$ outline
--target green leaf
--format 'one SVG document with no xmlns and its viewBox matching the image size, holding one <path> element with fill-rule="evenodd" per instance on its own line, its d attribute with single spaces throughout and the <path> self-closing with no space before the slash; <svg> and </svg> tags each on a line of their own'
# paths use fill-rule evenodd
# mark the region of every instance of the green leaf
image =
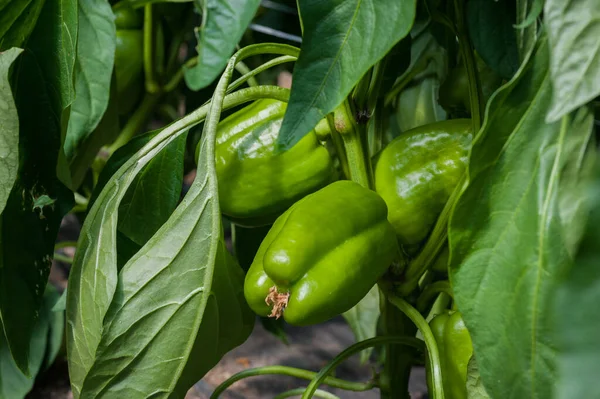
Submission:
<svg viewBox="0 0 600 399">
<path fill-rule="evenodd" d="M 164 151 L 152 149 L 151 154 L 144 162 L 136 161 L 136 153 L 147 151 L 143 147 L 162 132 L 156 131 L 135 138 L 129 143 L 115 152 L 99 178 L 96 191 L 90 202 L 90 210 L 82 231 L 90 233 L 84 240 L 80 239 L 71 274 L 69 292 L 75 289 L 84 291 L 72 296 L 67 296 L 67 315 L 70 325 L 67 331 L 69 351 L 77 354 L 69 354 L 71 379 L 74 392 L 78 395 L 86 375 L 94 360 L 102 329 L 102 322 L 116 288 L 118 266 L 131 257 L 140 247 L 132 242 L 133 251 L 120 261 L 116 248 L 121 252 L 123 244 L 127 246 L 131 240 L 116 229 L 121 223 L 118 217 L 126 197 L 131 204 L 135 190 L 130 190 L 144 181 L 142 173 L 138 175 L 140 170 L 161 170 L 161 160 L 180 152 L 185 139 L 185 132 L 179 132 L 170 140 Z M 164 173 L 173 173 L 180 189 L 182 171 L 175 166 L 173 170 L 165 169 Z M 87 285 L 100 278 L 104 281 L 97 291 L 86 289 Z M 91 309 L 87 313 L 94 315 L 83 320 L 83 311 L 69 303 L 79 303 L 82 308 Z M 169 209 L 167 214 L 158 215 L 166 220 L 173 209 Z M 103 248 L 113 248 L 113 253 L 104 253 Z M 90 256 L 78 257 L 84 251 L 89 251 Z M 79 334 L 89 334 L 91 338 L 81 338 Z M 139 228 L 144 229 L 147 224 L 141 223 Z M 153 189 L 160 189 L 160 185 L 153 185 Z M 153 202 L 157 198 L 147 198 Z M 168 189 L 172 195 L 174 189 Z M 97 241 L 92 237 L 101 237 Z M 178 192 L 175 203 L 179 198 Z M 168 128 L 164 135 L 169 133 Z"/>
<path fill-rule="evenodd" d="M 550 122 L 557 121 L 563 116 L 585 104 L 600 94 L 600 35 L 600 9 L 596 0 L 582 0 L 574 2 L 568 2 L 561 0 L 547 0 L 544 9 L 544 15 L 550 46 L 550 66 L 553 89 L 552 103 L 547 111 L 546 120 Z"/>
<path fill-rule="evenodd" d="M 467 4 L 467 21 L 468 31 L 475 49 L 488 66 L 506 79 L 510 79 L 517 70 L 520 64 L 515 30 L 513 26 L 514 18 L 508 7 L 513 7 L 513 3 L 506 0 L 491 1 L 487 0 L 469 0 Z"/>
<path fill-rule="evenodd" d="M 118 276 L 117 271 L 117 230 L 119 205 L 136 176 L 152 158 L 179 136 L 201 121 L 210 105 L 206 105 L 162 130 L 120 168 L 106 185 L 89 211 L 83 226 L 70 276 L 67 300 L 67 343 L 70 378 L 74 397 L 79 397 L 87 375 L 96 360 L 98 347 L 102 338 L 110 331 L 104 321 L 111 302 L 113 309 L 129 292 L 121 291 L 123 287 L 140 283 L 142 279 L 131 281 L 129 275 L 137 272 L 133 265 L 141 269 L 160 264 L 172 264 L 174 273 L 186 268 L 189 273 L 177 274 L 178 278 L 164 281 L 159 294 L 154 296 L 138 297 L 142 302 L 121 303 L 128 313 L 135 303 L 143 306 L 143 301 L 149 301 L 149 306 L 158 304 L 157 299 L 168 300 L 168 296 L 192 294 L 182 306 L 189 313 L 190 308 L 184 304 L 194 303 L 196 313 L 182 324 L 187 328 L 179 329 L 176 333 L 188 332 L 190 340 L 195 338 L 210 294 L 210 285 L 219 245 L 220 217 L 214 218 L 215 207 L 218 215 L 218 199 L 216 195 L 216 175 L 213 157 L 205 176 L 198 178 L 189 193 L 166 224 L 127 264 Z M 177 256 L 172 259 L 164 254 L 153 254 L 143 260 L 139 257 L 149 250 L 159 249 L 162 242 L 166 250 L 176 252 Z M 174 231 L 164 235 L 160 233 L 179 223 L 190 223 L 185 227 L 194 229 L 194 236 L 185 235 L 183 231 Z M 212 218 L 212 231 L 201 231 L 201 227 L 196 224 L 201 220 L 205 224 L 207 216 Z M 154 382 L 160 384 L 163 378 L 180 379 L 182 370 L 176 373 L 163 375 Z M 181 218 L 181 213 L 188 208 L 199 213 Z M 217 349 L 216 336 L 209 342 L 206 347 Z M 140 341 L 126 348 L 134 350 L 145 342 Z M 168 273 L 170 269 L 162 270 L 155 268 L 151 273 Z M 203 160 L 201 165 L 206 165 L 206 150 L 203 146 Z M 194 292 L 186 292 L 181 288 L 191 286 Z M 186 356 L 173 361 L 178 362 L 188 361 Z M 212 263 L 203 264 L 199 261 L 201 257 Z M 172 310 L 176 303 L 168 306 L 162 310 Z M 104 351 L 102 356 L 111 356 L 110 351 Z M 198 168 L 198 176 L 202 176 L 202 168 Z M 152 283 L 145 289 L 156 288 Z M 152 388 L 147 379 L 145 387 Z M 184 341 L 174 341 L 181 345 L 185 345 Z M 117 283 L 121 284 L 116 296 Z M 141 373 L 137 376 L 142 378 L 147 374 Z M 169 328 L 178 324 L 169 323 Z M 211 149 L 214 155 L 214 141 Z M 180 282 L 180 286 L 170 286 Z M 153 326 L 149 331 L 161 326 Z M 215 310 L 211 305 L 209 310 Z M 159 349 L 162 344 L 153 349 Z"/>
<path fill-rule="evenodd" d="M 0 11 L 0 52 L 12 47 L 23 47 L 23 45 L 30 35 L 34 28 L 44 4 L 46 0 L 23 0 L 21 1 L 9 1 Z"/>
<path fill-rule="evenodd" d="M 198 64 L 185 70 L 185 80 L 190 90 L 199 90 L 209 85 L 223 70 L 238 43 L 260 4 L 260 0 L 199 0 L 194 2 L 202 17 L 202 26 L 196 29 Z"/>
<path fill-rule="evenodd" d="M 473 144 L 468 171 L 469 184 L 455 206 L 449 226 L 449 241 L 451 246 L 450 277 L 455 299 L 471 335 L 482 378 L 490 397 L 550 398 L 556 378 L 555 362 L 556 348 L 554 333 L 555 315 L 551 307 L 558 274 L 573 261 L 564 234 L 568 234 L 561 219 L 560 194 L 567 186 L 589 142 L 593 119 L 588 109 L 581 109 L 574 117 L 565 117 L 560 123 L 544 124 L 544 116 L 552 98 L 547 41 L 543 38 L 530 58 L 509 83 L 495 93 L 489 103 L 484 124 Z"/>
<path fill-rule="evenodd" d="M 467 379 L 466 383 L 467 389 L 467 399 L 489 399 L 490 397 L 487 393 L 484 386 L 480 376 L 479 369 L 476 360 L 475 356 L 472 356 L 468 363 L 467 372 Z"/>
<path fill-rule="evenodd" d="M 80 396 L 93 398 L 107 393 L 117 397 L 142 398 L 159 391 L 174 397 L 182 397 L 192 384 L 216 364 L 223 354 L 246 339 L 252 328 L 254 316 L 243 299 L 243 272 L 227 252 L 222 237 L 214 159 L 206 154 L 214 154 L 214 142 L 207 142 L 205 133 L 201 147 L 197 177 L 185 198 L 168 220 L 150 240 L 123 268 L 119 274 L 115 295 L 104 320 L 102 335 L 93 365 L 84 381 Z M 101 206 L 106 186 L 93 209 Z"/>
<path fill-rule="evenodd" d="M 165 129 L 123 165 L 106 185 L 91 208 L 85 220 L 78 243 L 73 265 L 70 273 L 67 300 L 67 343 L 70 378 L 74 397 L 78 399 L 85 378 L 95 359 L 103 328 L 103 321 L 115 293 L 118 279 L 117 272 L 117 240 L 118 208 L 129 187 L 141 169 L 169 143 L 181 134 L 181 124 L 176 123 Z"/>
<path fill-rule="evenodd" d="M 72 206 L 72 194 L 57 180 L 56 175 L 63 123 L 62 115 L 70 100 L 72 92 L 72 77 L 73 43 L 68 35 L 76 30 L 76 3 L 70 0 L 46 2 L 22 54 L 15 64 L 12 86 L 19 117 L 19 166 L 18 177 L 10 194 L 0 221 L 0 316 L 8 345 L 17 365 L 27 375 L 29 342 L 36 321 L 49 272 L 58 228 L 63 216 Z M 41 205 L 40 199 L 50 200 Z"/>
<path fill-rule="evenodd" d="M 298 0 L 304 24 L 304 34 L 301 52 L 294 69 L 294 78 L 290 100 L 282 126 L 278 145 L 283 148 L 290 148 L 315 126 L 319 121 L 341 104 L 361 77 L 392 48 L 395 44 L 409 33 L 414 21 L 416 9 L 416 0 L 401 1 L 393 0 L 338 0 L 332 1 L 310 0 Z"/>
<path fill-rule="evenodd" d="M 600 320 L 598 316 L 598 305 L 600 301 L 600 253 L 598 243 L 600 236 L 600 163 L 596 163 L 593 183 L 588 186 L 587 195 L 591 200 L 588 205 L 591 211 L 583 239 L 573 266 L 562 275 L 556 293 L 554 310 L 557 314 L 555 327 L 557 332 L 558 357 L 557 361 L 558 375 L 555 399 L 567 399 L 581 397 L 600 397 L 600 381 L 598 380 L 597 367 L 600 356 Z"/>
<path fill-rule="evenodd" d="M 33 330 L 30 341 L 31 349 L 28 360 L 29 370 L 33 377 L 28 377 L 21 372 L 13 360 L 4 336 L 0 331 L 0 399 L 15 399 L 24 398 L 33 386 L 34 378 L 41 369 L 50 345 L 48 338 L 55 323 L 56 313 L 52 312 L 52 307 L 57 298 L 57 292 L 49 285 L 43 299 L 43 303 L 40 316 L 37 321 Z"/>
<path fill-rule="evenodd" d="M 8 197 L 17 177 L 18 164 L 19 160 L 18 154 L 19 130 L 18 116 L 9 82 L 9 73 L 10 67 L 14 61 L 22 51 L 22 49 L 12 48 L 10 50 L 0 53 L 0 215 L 6 204 Z"/>
<path fill-rule="evenodd" d="M 380 314 L 379 290 L 376 284 L 359 303 L 342 315 L 349 325 L 354 334 L 356 342 L 359 342 L 377 336 L 377 326 Z M 369 348 L 360 352 L 360 359 L 363 364 L 367 362 L 372 352 L 373 348 Z"/>
<path fill-rule="evenodd" d="M 77 54 L 75 65 L 75 88 L 76 96 L 71 108 L 70 117 L 64 145 L 64 150 L 68 161 L 72 160 L 82 143 L 98 125 L 108 105 L 116 42 L 116 30 L 112 10 L 107 0 L 78 0 L 78 31 Z"/>
</svg>

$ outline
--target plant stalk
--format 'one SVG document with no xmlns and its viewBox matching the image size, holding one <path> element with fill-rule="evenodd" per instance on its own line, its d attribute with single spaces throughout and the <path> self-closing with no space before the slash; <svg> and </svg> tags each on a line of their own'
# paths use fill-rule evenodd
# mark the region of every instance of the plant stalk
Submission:
<svg viewBox="0 0 600 399">
<path fill-rule="evenodd" d="M 242 379 L 255 376 L 268 375 L 285 375 L 307 380 L 312 380 L 317 376 L 316 372 L 306 370 L 287 366 L 265 366 L 241 371 L 235 374 L 219 385 L 211 395 L 209 399 L 217 399 L 229 386 Z M 332 377 L 325 377 L 323 383 L 330 386 L 351 391 L 365 391 L 375 387 L 373 382 L 362 383 L 352 382 Z"/>
<path fill-rule="evenodd" d="M 381 399 L 410 399 L 410 394 L 408 388 L 410 373 L 416 357 L 417 353 L 414 349 L 395 344 L 389 344 L 385 346 L 385 360 L 382 372 L 380 376 L 380 383 Z M 386 300 L 381 304 L 382 308 L 381 316 L 383 321 L 383 327 L 385 335 L 398 335 L 412 337 L 416 335 L 417 329 L 415 325 L 400 311 L 394 306 Z"/>
<path fill-rule="evenodd" d="M 432 389 L 431 396 L 434 399 L 444 399 L 444 392 L 440 356 L 437 344 L 429 325 L 419 312 L 405 300 L 395 295 L 389 284 L 382 282 L 380 285 L 385 293 L 388 301 L 406 315 L 416 326 L 420 331 L 424 338 L 425 344 L 427 348 L 427 359 L 431 372 Z"/>
<path fill-rule="evenodd" d="M 145 78 L 145 85 L 147 93 L 155 93 L 159 91 L 159 87 L 156 81 L 154 74 L 153 62 L 154 62 L 154 33 L 153 26 L 154 22 L 153 15 L 152 4 L 147 4 L 144 8 L 143 46 L 143 62 Z"/>
<path fill-rule="evenodd" d="M 352 181 L 356 182 L 369 189 L 373 187 L 371 164 L 368 151 L 366 128 L 366 124 L 357 124 L 350 106 L 346 99 L 334 112 L 334 125 L 332 130 L 338 131 L 343 141 L 349 172 L 349 177 Z"/>
<path fill-rule="evenodd" d="M 473 128 L 473 134 L 476 135 L 480 128 L 483 118 L 483 113 L 485 109 L 479 76 L 477 68 L 472 44 L 470 40 L 465 22 L 464 0 L 454 0 L 456 19 L 456 28 L 459 44 L 459 49 L 464 61 L 468 76 L 470 105 L 471 107 L 471 116 Z"/>
<path fill-rule="evenodd" d="M 416 307 L 420 312 L 425 312 L 432 301 L 439 293 L 445 293 L 451 297 L 453 296 L 452 292 L 451 287 L 448 281 L 437 281 L 427 286 L 420 295 L 417 300 Z"/>
<path fill-rule="evenodd" d="M 413 337 L 403 336 L 382 336 L 378 337 L 372 338 L 357 343 L 349 347 L 338 355 L 314 377 L 302 396 L 302 399 L 310 399 L 317 388 L 338 365 L 351 356 L 365 349 L 382 344 L 394 343 L 420 350 L 424 349 L 421 341 Z"/>
</svg>

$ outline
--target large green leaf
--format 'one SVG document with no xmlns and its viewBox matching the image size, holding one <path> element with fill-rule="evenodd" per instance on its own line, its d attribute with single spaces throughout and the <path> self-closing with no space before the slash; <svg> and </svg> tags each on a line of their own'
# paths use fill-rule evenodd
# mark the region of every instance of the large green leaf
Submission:
<svg viewBox="0 0 600 399">
<path fill-rule="evenodd" d="M 192 384 L 217 363 L 225 352 L 244 341 L 250 332 L 254 318 L 243 297 L 243 272 L 228 253 L 223 243 L 214 158 L 214 135 L 204 134 L 201 148 L 196 179 L 183 201 L 163 226 L 120 271 L 115 293 L 101 328 L 101 338 L 91 366 L 78 396 L 92 399 L 107 393 L 116 397 L 144 398 L 161 391 L 165 397 L 182 397 Z M 112 187 L 109 183 L 92 209 L 102 208 L 104 193 Z M 70 287 L 68 302 L 73 292 Z"/>
<path fill-rule="evenodd" d="M 18 177 L 9 196 L 0 224 L 2 226 L 0 256 L 0 315 L 8 345 L 17 365 L 27 374 L 29 340 L 35 324 L 49 272 L 57 231 L 63 216 L 72 206 L 72 194 L 56 179 L 57 158 L 60 148 L 64 111 L 70 102 L 72 93 L 72 71 L 74 56 L 74 43 L 70 35 L 76 32 L 76 2 L 68 0 L 46 2 L 41 12 L 34 30 L 26 43 L 25 50 L 14 65 L 12 86 L 19 117 L 19 166 Z"/>
<path fill-rule="evenodd" d="M 495 1 L 483 0 L 468 0 L 467 5 L 467 19 L 468 31 L 475 49 L 488 66 L 506 79 L 510 79 L 519 67 L 519 56 L 516 33 L 514 27 L 514 17 L 511 11 L 514 5 L 512 0 L 499 0 Z"/>
<path fill-rule="evenodd" d="M 42 8 L 46 0 L 23 0 L 21 1 L 7 1 L 0 9 L 0 51 L 13 47 L 22 47 L 34 28 Z"/>
<path fill-rule="evenodd" d="M 600 358 L 600 319 L 598 315 L 598 305 L 600 301 L 600 250 L 598 244 L 600 237 L 600 162 L 595 169 L 595 179 L 588 189 L 591 213 L 580 249 L 573 266 L 561 278 L 556 294 L 555 311 L 557 315 L 556 325 L 559 355 L 558 356 L 558 378 L 555 398 L 566 399 L 581 397 L 600 398 L 600 383 L 597 372 L 598 359 Z"/>
<path fill-rule="evenodd" d="M 245 302 L 243 295 L 243 272 L 228 252 L 221 240 L 215 249 L 208 247 L 215 237 L 219 240 L 219 232 L 212 236 L 206 234 L 212 220 L 210 200 L 202 196 L 191 200 L 188 206 L 181 206 L 165 226 L 121 271 L 116 295 L 105 321 L 105 330 L 96 356 L 96 360 L 83 385 L 81 398 L 94 398 L 107 394 L 115 397 L 144 398 L 161 391 L 165 397 L 182 398 L 188 389 L 218 362 L 224 353 L 243 342 L 250 333 L 255 318 Z M 218 259 L 209 259 L 216 255 Z"/>
<path fill-rule="evenodd" d="M 203 337 L 205 349 L 222 350 L 226 344 L 232 346 L 238 342 L 223 336 L 226 341 L 219 341 L 214 322 L 219 312 L 211 288 L 214 271 L 217 280 L 215 290 L 223 284 L 227 285 L 228 276 L 215 271 L 215 263 L 221 247 L 221 221 L 219 212 L 214 163 L 214 136 L 219 118 L 213 116 L 209 124 L 214 127 L 208 146 L 204 141 L 196 180 L 187 195 L 169 220 L 117 275 L 117 230 L 119 205 L 136 176 L 147 163 L 174 140 L 203 119 L 210 105 L 205 105 L 187 116 L 163 129 L 117 171 L 106 185 L 91 208 L 83 226 L 70 276 L 67 300 L 67 345 L 71 385 L 75 399 L 84 394 L 82 388 L 86 384 L 86 395 L 93 395 L 96 389 L 114 391 L 139 388 L 133 395 L 139 395 L 158 386 L 181 395 L 181 381 L 188 382 L 191 377 L 186 374 L 207 365 L 194 363 L 212 360 L 195 352 L 198 348 L 192 344 L 196 337 Z M 115 355 L 110 338 L 121 326 L 116 323 L 103 324 L 110 306 L 110 318 L 128 317 L 126 325 L 142 316 L 139 325 L 145 325 L 145 329 L 132 329 L 122 335 L 132 342 L 130 346 L 125 345 L 118 350 L 129 350 L 136 367 L 144 371 L 130 376 L 131 386 L 111 386 L 124 376 L 119 372 L 128 367 L 126 358 L 116 359 L 110 375 L 96 372 L 86 381 L 90 369 L 98 370 L 105 367 L 105 360 Z M 235 94 L 225 98 L 225 104 L 230 107 L 265 96 L 262 89 L 253 95 Z M 156 370 L 179 364 L 172 374 L 162 373 L 159 378 L 147 378 L 146 365 L 165 360 Z M 168 325 L 147 326 L 146 321 L 155 317 L 162 318 L 162 322 L 171 321 Z M 229 295 L 224 304 L 243 305 L 243 299 Z M 133 296 L 131 301 L 123 301 L 137 289 L 147 291 L 147 295 Z M 231 329 L 230 333 L 242 333 L 246 329 L 239 325 Z M 161 284 L 157 289 L 155 280 L 141 283 L 156 274 Z M 279 99 L 286 99 L 286 90 L 276 91 Z M 185 300 L 178 302 L 163 302 L 182 295 Z M 240 323 L 240 319 L 224 318 L 223 322 Z M 140 276 L 151 264 L 155 267 L 145 276 Z M 155 341 L 149 340 L 147 334 L 156 334 Z M 160 357 L 146 358 L 146 353 L 152 353 Z M 158 306 L 155 313 L 146 314 L 154 306 Z M 183 368 L 188 360 L 192 361 L 190 368 Z M 102 339 L 102 351 L 97 352 Z M 139 353 L 140 347 L 146 347 L 145 351 Z M 198 331 L 202 320 L 203 330 Z M 235 314 L 230 306 L 224 306 Z M 176 335 L 182 338 L 170 340 Z M 181 321 L 184 316 L 192 317 Z M 158 289 L 155 295 L 149 293 Z"/>
<path fill-rule="evenodd" d="M 78 0 L 78 31 L 77 54 L 75 66 L 75 88 L 76 96 L 72 105 L 67 132 L 63 146 L 68 162 L 73 159 L 80 145 L 97 126 L 107 108 L 109 99 L 111 78 L 114 61 L 116 34 L 114 18 L 109 2 L 105 0 Z"/>
<path fill-rule="evenodd" d="M 19 125 L 17 112 L 9 82 L 9 73 L 10 67 L 22 50 L 17 48 L 11 48 L 10 50 L 0 53 L 0 215 L 5 206 L 10 192 L 17 177 L 18 161 Z"/>
<path fill-rule="evenodd" d="M 113 298 L 118 281 L 117 270 L 117 233 L 119 205 L 136 176 L 147 163 L 171 142 L 183 133 L 184 121 L 172 125 L 162 131 L 123 165 L 106 185 L 91 208 L 85 220 L 78 243 L 78 247 L 69 278 L 69 286 L 67 298 L 67 345 L 71 386 L 75 398 L 79 397 L 84 380 L 95 359 L 98 346 L 102 335 L 104 318 Z"/>
<path fill-rule="evenodd" d="M 0 333 L 0 399 L 22 399 L 31 389 L 34 382 L 34 378 L 41 369 L 51 344 L 48 337 L 51 337 L 53 325 L 55 325 L 57 320 L 64 320 L 57 313 L 52 311 L 52 308 L 58 299 L 59 295 L 53 287 L 48 286 L 44 295 L 42 307 L 40 311 L 40 316 L 37 320 L 30 341 L 31 348 L 28 361 L 29 369 L 32 377 L 28 377 L 22 373 L 13 360 L 6 341 L 3 334 Z M 62 339 L 62 332 L 60 336 Z"/>
<path fill-rule="evenodd" d="M 589 141 L 593 119 L 588 109 L 582 109 L 576 115 L 551 124 L 543 123 L 552 95 L 546 38 L 539 40 L 536 50 L 514 79 L 497 92 L 490 101 L 483 126 L 473 144 L 468 171 L 469 184 L 456 204 L 449 226 L 451 282 L 456 301 L 471 334 L 482 379 L 491 398 L 550 398 L 556 377 L 555 315 L 551 306 L 558 273 L 572 262 L 565 234 L 571 234 L 562 219 L 560 195 L 573 177 Z"/>
<path fill-rule="evenodd" d="M 361 77 L 399 41 L 409 33 L 415 17 L 416 7 L 416 0 L 338 0 L 332 1 L 310 0 L 298 0 L 304 24 L 304 33 L 301 53 L 295 66 L 292 90 L 290 100 L 282 126 L 278 144 L 283 148 L 289 148 L 297 142 L 323 118 L 341 104 Z"/>
<path fill-rule="evenodd" d="M 544 7 L 544 18 L 547 28 L 550 45 L 550 65 L 553 87 L 552 103 L 547 112 L 546 118 L 548 122 L 556 121 L 565 115 L 591 100 L 600 94 L 600 28 L 600 9 L 597 0 L 566 1 L 562 0 L 547 0 Z"/>
<path fill-rule="evenodd" d="M 185 79 L 189 88 L 193 90 L 199 90 L 209 85 L 223 70 L 238 43 L 260 4 L 260 0 L 203 0 L 194 2 L 202 16 L 202 26 L 196 29 L 198 60 L 198 64 L 185 70 Z"/>
</svg>

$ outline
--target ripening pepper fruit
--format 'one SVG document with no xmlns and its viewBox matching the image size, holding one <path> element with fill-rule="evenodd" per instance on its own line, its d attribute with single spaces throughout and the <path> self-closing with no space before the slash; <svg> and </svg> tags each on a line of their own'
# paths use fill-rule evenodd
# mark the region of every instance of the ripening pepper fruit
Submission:
<svg viewBox="0 0 600 399">
<path fill-rule="evenodd" d="M 445 312 L 433 318 L 429 324 L 438 347 L 440 358 L 440 362 L 444 391 L 444 397 L 448 399 L 467 399 L 467 394 L 466 385 L 468 364 L 473 354 L 472 342 L 468 331 L 461 316 L 460 312 L 445 311 Z M 432 386 L 430 379 L 429 363 L 427 361 L 427 380 L 430 390 Z"/>
<path fill-rule="evenodd" d="M 133 9 L 129 7 L 120 7 L 114 10 L 115 21 L 115 25 L 118 30 L 127 29 L 141 29 L 143 26 L 143 17 L 142 13 L 137 10 Z"/>
<path fill-rule="evenodd" d="M 394 227 L 400 243 L 407 252 L 414 252 L 428 235 L 452 192 L 461 178 L 466 166 L 468 153 L 472 140 L 471 121 L 467 119 L 456 119 L 429 124 L 404 132 L 373 158 L 375 188 L 388 205 L 388 219 Z"/>
<path fill-rule="evenodd" d="M 296 201 L 337 179 L 337 172 L 332 158 L 327 150 L 317 139 L 315 132 L 311 131 L 289 150 L 279 153 L 275 152 L 276 143 L 285 112 L 287 103 L 269 99 L 256 101 L 231 115 L 219 123 L 216 141 L 216 168 L 219 186 L 221 212 L 238 225 L 253 227 L 270 224 Z"/>
<path fill-rule="evenodd" d="M 260 246 L 245 279 L 244 292 L 248 304 L 258 315 L 279 317 L 281 313 L 287 322 L 294 325 L 308 325 L 322 322 L 348 310 L 361 300 L 388 268 L 398 249 L 393 228 L 387 220 L 387 209 L 385 203 L 376 193 L 353 182 L 344 180 L 335 182 L 297 202 L 277 219 Z"/>
<path fill-rule="evenodd" d="M 121 8 L 115 11 L 115 21 L 117 29 L 116 34 L 115 67 L 115 75 L 118 99 L 119 103 L 119 112 L 121 115 L 128 114 L 139 100 L 143 90 L 143 43 L 142 18 L 138 11 L 128 8 Z"/>
</svg>

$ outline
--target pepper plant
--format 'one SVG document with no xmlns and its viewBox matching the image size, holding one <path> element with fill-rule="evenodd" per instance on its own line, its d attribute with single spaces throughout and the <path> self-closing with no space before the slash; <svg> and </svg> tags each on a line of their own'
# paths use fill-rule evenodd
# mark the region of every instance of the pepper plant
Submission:
<svg viewBox="0 0 600 399">
<path fill-rule="evenodd" d="M 258 0 L 173 2 L 142 0 L 9 0 L 0 2 L 0 398 L 22 398 L 60 352 L 63 329 L 73 398 L 180 398 L 230 350 L 246 341 L 256 321 L 282 336 L 286 323 L 303 326 L 344 316 L 358 341 L 317 372 L 278 365 L 241 371 L 214 389 L 214 399 L 239 379 L 265 374 L 288 375 L 308 380 L 306 385 L 277 396 L 334 397 L 323 385 L 354 391 L 377 389 L 382 398 L 408 398 L 408 379 L 413 366 L 425 366 L 430 398 L 600 398 L 596 369 L 600 362 L 600 291 L 599 246 L 600 176 L 594 132 L 600 113 L 600 6 L 596 0 L 299 0 L 295 2 Z M 370 381 L 347 381 L 331 376 L 338 364 L 357 353 L 374 367 Z M 66 291 L 61 297 L 47 281 L 53 257 L 65 261 L 64 246 L 76 246 Z M 71 213 L 83 223 L 77 243 L 55 242 L 62 218 Z M 274 85 L 276 75 L 292 71 L 292 88 Z M 194 182 L 183 191 L 183 176 L 194 170 Z"/>
</svg>

